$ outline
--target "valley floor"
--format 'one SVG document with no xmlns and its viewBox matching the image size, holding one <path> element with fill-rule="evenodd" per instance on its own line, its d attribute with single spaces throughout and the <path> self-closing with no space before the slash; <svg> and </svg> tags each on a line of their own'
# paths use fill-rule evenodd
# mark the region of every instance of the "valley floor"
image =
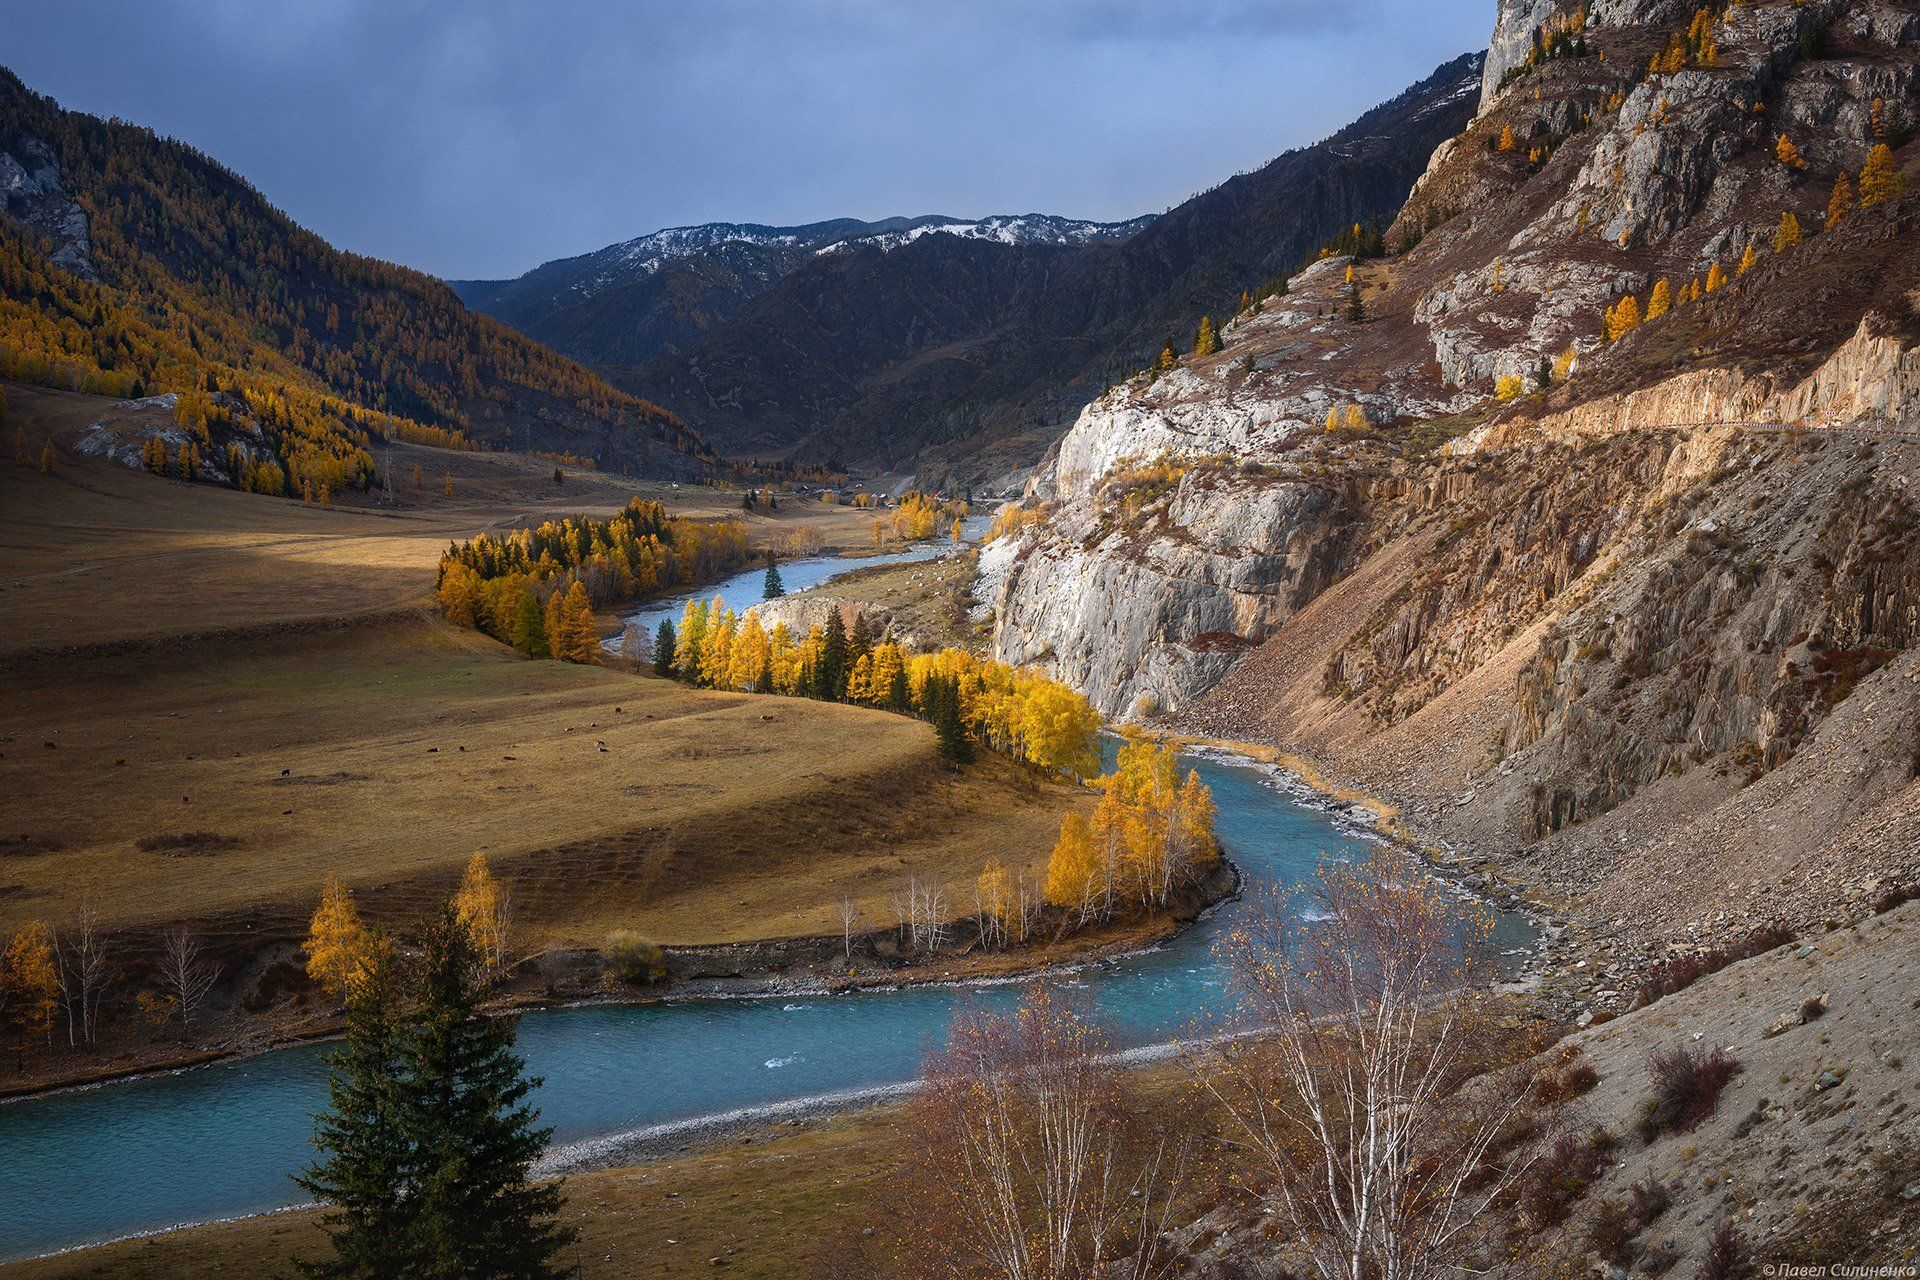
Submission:
<svg viewBox="0 0 1920 1280">
<path fill-rule="evenodd" d="M 617 508 L 633 488 L 610 477 L 571 478 L 555 493 L 548 462 L 417 449 L 470 496 L 391 510 L 331 509 L 166 480 L 62 451 L 52 476 L 23 465 L 0 466 L 0 662 L 11 692 L 0 718 L 0 936 L 33 919 L 66 927 L 85 905 L 116 938 L 116 966 L 131 980 L 153 963 L 163 929 L 188 924 L 222 966 L 221 996 L 196 1042 L 237 1049 L 327 1026 L 326 1004 L 307 988 L 297 948 L 327 875 L 339 873 L 371 920 L 393 926 L 418 916 L 451 891 L 469 857 L 483 851 L 509 894 L 513 953 L 595 950 L 617 929 L 676 947 L 840 934 L 843 898 L 874 928 L 895 920 L 894 897 L 910 874 L 969 886 L 988 858 L 1034 867 L 1048 854 L 1063 815 L 1089 797 L 991 757 L 963 772 L 942 765 L 926 724 L 856 707 L 701 690 L 622 670 L 525 660 L 483 636 L 446 625 L 429 604 L 435 561 L 450 539 L 548 514 Z M 134 1025 L 110 1018 L 102 1051 L 28 1055 L 23 1085 L 91 1078 L 190 1057 L 162 1028 Z M 10 387 L 11 419 L 64 444 L 112 402 Z M 864 518 L 795 502 L 755 531 L 813 522 L 841 546 L 867 538 Z M 680 514 L 740 516 L 738 500 L 723 491 L 652 489 Z"/>
</svg>

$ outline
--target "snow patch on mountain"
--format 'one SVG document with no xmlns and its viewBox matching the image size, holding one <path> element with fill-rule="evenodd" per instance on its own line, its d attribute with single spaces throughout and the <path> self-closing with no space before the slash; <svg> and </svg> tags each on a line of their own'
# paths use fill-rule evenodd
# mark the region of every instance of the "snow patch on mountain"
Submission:
<svg viewBox="0 0 1920 1280">
<path fill-rule="evenodd" d="M 1153 220 L 1149 215 L 1113 224 L 1033 214 L 1025 215 L 998 215 L 974 221 L 930 221 L 901 230 L 845 239 L 815 250 L 818 255 L 872 246 L 888 252 L 931 234 L 947 234 L 968 239 L 989 240 L 1011 245 L 1032 244 L 1079 245 L 1101 240 L 1121 240 L 1133 235 Z"/>
</svg>

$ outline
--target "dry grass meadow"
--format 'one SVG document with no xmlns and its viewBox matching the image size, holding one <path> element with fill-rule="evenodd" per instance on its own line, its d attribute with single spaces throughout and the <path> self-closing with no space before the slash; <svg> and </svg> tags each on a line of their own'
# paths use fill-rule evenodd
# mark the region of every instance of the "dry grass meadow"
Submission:
<svg viewBox="0 0 1920 1280">
<path fill-rule="evenodd" d="M 484 637 L 445 626 L 427 605 L 436 557 L 450 539 L 546 514 L 615 508 L 634 490 L 615 478 L 571 475 L 558 491 L 540 460 L 415 450 L 431 475 L 454 470 L 455 497 L 430 490 L 391 509 L 327 508 L 165 480 L 63 451 L 51 477 L 17 463 L 0 466 L 0 663 L 8 689 L 0 728 L 0 933 L 32 918 L 63 919 L 89 899 L 112 928 L 192 918 L 214 934 L 297 935 L 328 873 L 339 872 L 374 918 L 399 919 L 425 911 L 482 849 L 513 894 L 517 946 L 599 943 L 611 928 L 630 928 L 669 944 L 836 932 L 840 897 L 852 894 L 877 923 L 908 870 L 968 882 L 990 855 L 1017 862 L 1044 858 L 1064 810 L 1081 798 L 992 762 L 959 774 L 937 763 L 931 729 L 902 717 L 812 702 L 697 691 L 626 671 L 523 660 Z M 14 421 L 65 445 L 110 402 L 10 387 Z M 866 522 L 851 513 L 788 504 L 780 523 L 815 523 L 842 545 L 858 545 Z M 734 494 L 642 488 L 687 514 L 739 515 Z"/>
<path fill-rule="evenodd" d="M 569 1177 L 562 1220 L 580 1230 L 578 1258 L 582 1280 L 669 1280 L 715 1273 L 717 1257 L 741 1280 L 786 1280 L 804 1273 L 812 1253 L 871 1206 L 898 1165 L 897 1107 L 886 1107 L 753 1134 L 750 1142 L 725 1139 L 665 1161 Z M 288 1213 L 181 1231 L 0 1267 L 6 1280 L 211 1280 L 269 1280 L 291 1273 L 291 1258 L 319 1256 L 326 1246 L 310 1214 Z"/>
</svg>

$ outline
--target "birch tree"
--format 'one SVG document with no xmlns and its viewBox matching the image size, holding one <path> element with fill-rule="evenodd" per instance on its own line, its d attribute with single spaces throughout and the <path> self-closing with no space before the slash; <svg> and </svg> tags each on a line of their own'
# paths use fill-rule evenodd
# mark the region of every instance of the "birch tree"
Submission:
<svg viewBox="0 0 1920 1280">
<path fill-rule="evenodd" d="M 946 1047 L 931 1059 L 908 1118 L 912 1214 L 902 1216 L 909 1274 L 953 1280 L 1078 1280 L 1083 1277 L 1146 1280 L 1168 1273 L 1168 1260 L 1160 1242 L 1186 1174 L 1189 1139 L 1164 1108 L 1153 1111 L 1136 1091 L 1139 1082 L 1112 1058 L 1106 1033 L 1061 993 L 1038 985 L 1010 1015 L 971 1010 L 957 1018 Z"/>
<path fill-rule="evenodd" d="M 70 1047 L 95 1044 L 97 1036 L 100 1005 L 112 980 L 112 970 L 105 937 L 100 928 L 97 907 L 88 899 L 82 901 L 72 924 L 57 937 L 56 953 L 57 975 L 67 1026 Z"/>
<path fill-rule="evenodd" d="M 1463 909 L 1398 855 L 1381 849 L 1362 865 L 1329 866 L 1318 879 L 1325 920 L 1302 926 L 1299 900 L 1276 893 L 1259 900 L 1223 946 L 1252 1033 L 1226 1041 L 1209 1082 L 1250 1160 L 1242 1176 L 1282 1221 L 1294 1226 L 1300 1269 L 1323 1280 L 1437 1280 L 1470 1265 L 1500 1219 L 1498 1211 L 1550 1138 L 1516 1144 L 1516 1132 L 1548 1133 L 1554 1120 L 1529 1059 L 1543 1042 L 1473 978 L 1485 976 L 1475 958 L 1491 919 L 1458 923 Z"/>
<path fill-rule="evenodd" d="M 202 944 L 196 936 L 183 926 L 167 932 L 160 964 L 160 980 L 179 1017 L 183 1043 L 190 1033 L 194 1016 L 204 1003 L 218 975 L 218 968 L 205 958 Z"/>
</svg>

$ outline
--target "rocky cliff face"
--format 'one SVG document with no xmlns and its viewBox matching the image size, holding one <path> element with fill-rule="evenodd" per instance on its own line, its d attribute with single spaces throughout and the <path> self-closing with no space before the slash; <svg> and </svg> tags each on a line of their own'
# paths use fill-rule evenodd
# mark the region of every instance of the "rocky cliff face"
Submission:
<svg viewBox="0 0 1920 1280">
<path fill-rule="evenodd" d="M 23 133 L 0 145 L 0 210 L 32 228 L 50 246 L 48 261 L 87 280 L 97 280 L 86 214 L 61 182 L 57 157 L 42 139 Z"/>
<path fill-rule="evenodd" d="M 1920 481 L 1915 362 L 1920 356 L 1920 203 L 1904 192 L 1828 219 L 1829 193 L 1883 141 L 1904 161 L 1913 121 L 1920 13 L 1907 3 L 1756 3 L 1707 11 L 1662 0 L 1598 0 L 1587 8 L 1505 0 L 1472 124 L 1438 150 L 1391 232 L 1386 260 L 1319 262 L 1270 306 L 1227 327 L 1224 352 L 1121 387 L 1085 409 L 1028 491 L 1042 518 L 997 552 L 981 592 L 995 610 L 998 655 L 1047 665 L 1109 712 L 1301 749 L 1399 798 L 1430 831 L 1499 855 L 1608 932 L 1640 931 L 1636 941 L 1711 934 L 1760 910 L 1801 921 L 1920 876 L 1919 713 L 1910 692 L 1920 598 L 1913 486 Z M 1605 312 L 1630 293 L 1647 322 L 1609 343 L 1601 333 Z M 1800 838 L 1786 847 L 1763 833 L 1785 821 Z M 1775 234 L 1791 213 L 1805 242 Z"/>
</svg>

